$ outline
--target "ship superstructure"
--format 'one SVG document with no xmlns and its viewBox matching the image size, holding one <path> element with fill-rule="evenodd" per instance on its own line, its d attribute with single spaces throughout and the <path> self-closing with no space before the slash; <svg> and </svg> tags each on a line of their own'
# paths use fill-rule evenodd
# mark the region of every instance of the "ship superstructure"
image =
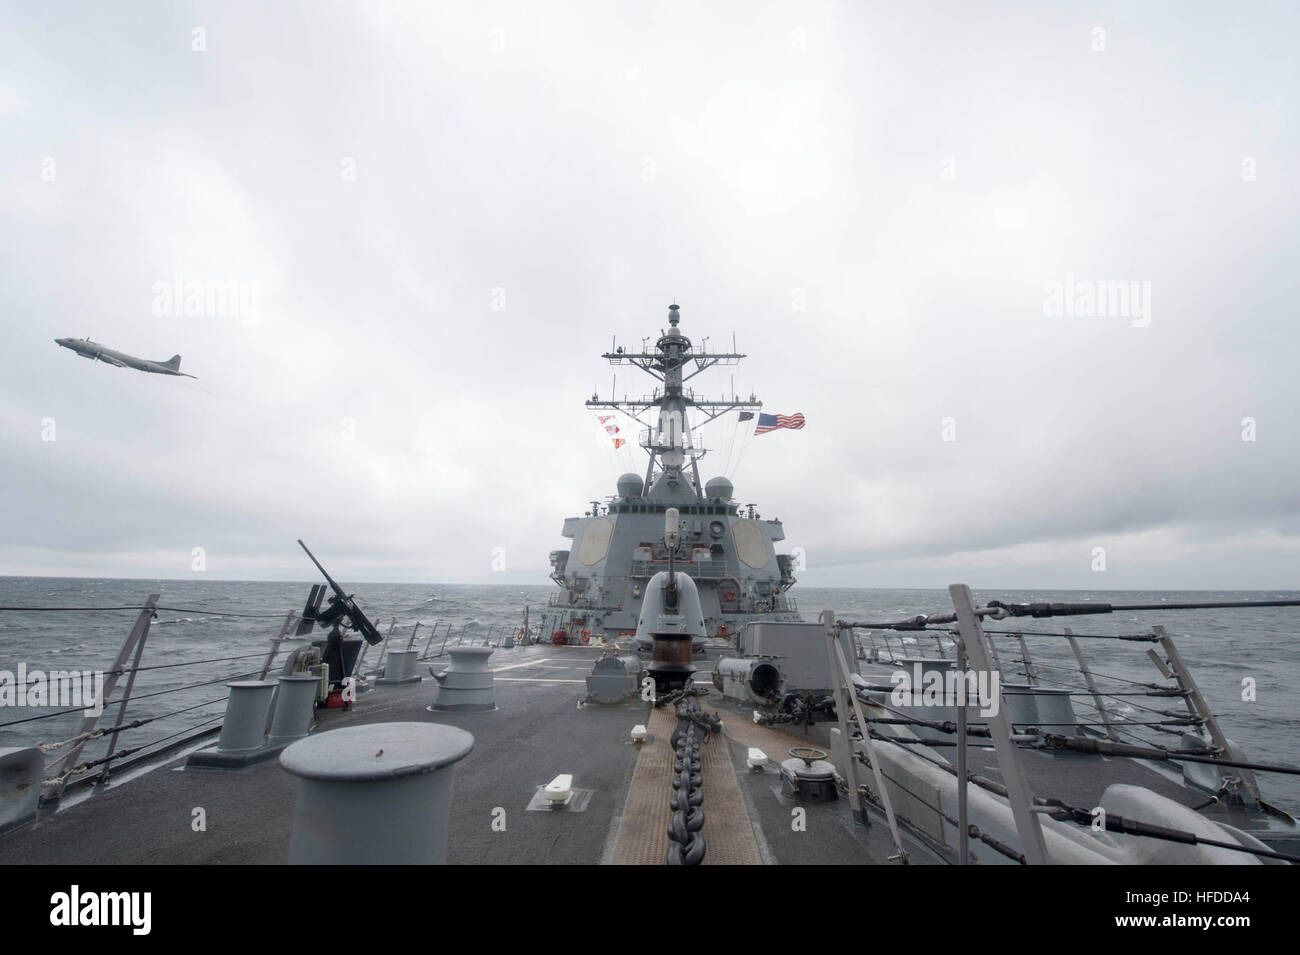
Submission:
<svg viewBox="0 0 1300 955">
<path fill-rule="evenodd" d="M 745 354 L 700 350 L 679 330 L 679 306 L 669 307 L 669 327 L 651 347 L 634 353 L 617 346 L 602 356 L 613 365 L 633 365 L 659 382 L 651 394 L 636 399 L 592 396 L 586 407 L 616 411 L 641 424 L 638 445 L 649 454 L 644 474 L 626 473 L 617 479 L 615 493 L 579 517 L 566 518 L 561 534 L 574 542 L 569 549 L 551 552 L 552 579 L 563 589 L 551 598 L 549 625 L 553 642 L 587 643 L 600 638 L 610 640 L 635 633 L 646 584 L 655 573 L 668 569 L 669 555 L 662 534 L 666 511 L 675 507 L 680 515 L 681 531 L 674 558 L 677 567 L 696 582 L 708 636 L 729 640 L 749 620 L 796 621 L 800 619 L 789 589 L 795 582 L 793 556 L 776 553 L 775 545 L 786 537 L 781 521 L 761 518 L 755 505 L 737 502 L 732 482 L 722 475 L 702 482 L 699 465 L 708 453 L 695 435 L 698 428 L 733 411 L 753 416 L 763 405 L 754 395 L 710 400 L 697 395 L 685 383 L 714 366 L 738 364 Z"/>
</svg>

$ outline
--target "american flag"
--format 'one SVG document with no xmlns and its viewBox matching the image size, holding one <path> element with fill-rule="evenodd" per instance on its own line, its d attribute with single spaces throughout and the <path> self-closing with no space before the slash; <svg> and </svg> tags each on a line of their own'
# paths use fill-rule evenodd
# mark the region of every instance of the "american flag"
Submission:
<svg viewBox="0 0 1300 955">
<path fill-rule="evenodd" d="M 758 424 L 755 431 L 756 435 L 782 428 L 797 429 L 803 428 L 805 424 L 805 418 L 800 412 L 793 415 L 771 414 L 760 413 L 758 417 Z"/>
</svg>

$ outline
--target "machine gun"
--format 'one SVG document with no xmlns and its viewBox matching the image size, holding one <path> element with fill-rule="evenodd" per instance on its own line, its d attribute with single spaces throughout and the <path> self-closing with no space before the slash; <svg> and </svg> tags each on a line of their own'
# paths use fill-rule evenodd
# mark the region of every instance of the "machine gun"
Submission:
<svg viewBox="0 0 1300 955">
<path fill-rule="evenodd" d="M 330 576 L 301 539 L 297 541 L 321 573 L 334 592 L 327 609 L 316 616 L 316 622 L 323 627 L 331 625 L 346 616 L 350 622 L 351 629 L 358 631 L 370 645 L 380 644 L 384 639 L 375 626 L 357 606 L 351 595 L 345 593 L 338 583 Z"/>
</svg>

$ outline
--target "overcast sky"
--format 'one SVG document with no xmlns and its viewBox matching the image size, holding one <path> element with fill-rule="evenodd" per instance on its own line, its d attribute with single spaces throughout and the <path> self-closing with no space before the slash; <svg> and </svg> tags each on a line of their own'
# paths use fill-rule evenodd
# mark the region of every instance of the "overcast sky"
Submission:
<svg viewBox="0 0 1300 955">
<path fill-rule="evenodd" d="M 611 448 L 583 400 L 612 386 L 604 349 L 657 335 L 675 298 L 686 335 L 745 350 L 734 384 L 773 411 L 806 414 L 807 428 L 744 439 L 732 418 L 705 429 L 704 477 L 723 472 L 806 553 L 805 585 L 1123 588 L 1284 588 L 1300 581 L 1300 491 L 1296 98 L 1300 91 L 1294 4 L 711 3 L 55 3 L 0 3 L 0 297 L 6 348 L 0 378 L 0 574 L 189 577 L 200 546 L 209 578 L 309 579 L 300 536 L 345 580 L 543 583 L 566 516 L 579 514 L 645 457 Z M 52 339 L 79 336 L 155 360 L 179 353 L 195 380 L 150 375 L 82 360 Z M 186 314 L 159 301 L 177 280 L 207 289 L 234 282 L 256 296 L 242 314 Z M 1123 283 L 1129 301 L 1087 308 L 1096 283 Z M 617 391 L 639 395 L 651 380 L 620 370 Z M 731 388 L 728 370 L 695 379 L 711 395 Z"/>
</svg>

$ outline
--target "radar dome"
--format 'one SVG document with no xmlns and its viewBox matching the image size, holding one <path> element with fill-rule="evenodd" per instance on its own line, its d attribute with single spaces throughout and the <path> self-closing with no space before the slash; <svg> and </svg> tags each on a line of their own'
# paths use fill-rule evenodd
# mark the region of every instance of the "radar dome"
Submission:
<svg viewBox="0 0 1300 955">
<path fill-rule="evenodd" d="M 616 486 L 619 497 L 636 497 L 640 496 L 643 488 L 643 482 L 641 477 L 634 473 L 629 472 L 622 475 L 618 478 Z"/>
<path fill-rule="evenodd" d="M 705 484 L 705 497 L 709 499 L 720 499 L 724 501 L 729 501 L 733 498 L 734 487 L 731 481 L 724 477 L 719 476 L 711 479 Z"/>
</svg>

